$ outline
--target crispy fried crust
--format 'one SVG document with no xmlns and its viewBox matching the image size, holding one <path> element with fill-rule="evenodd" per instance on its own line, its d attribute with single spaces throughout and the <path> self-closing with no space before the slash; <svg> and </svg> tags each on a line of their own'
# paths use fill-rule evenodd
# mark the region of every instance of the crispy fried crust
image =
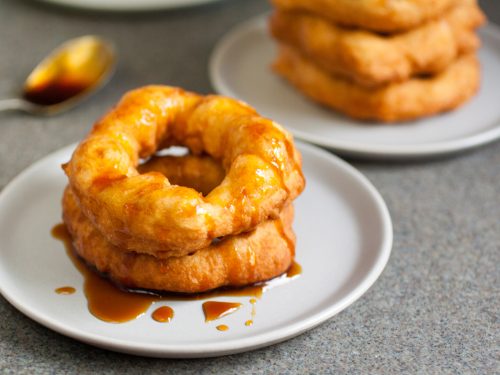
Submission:
<svg viewBox="0 0 500 375">
<path fill-rule="evenodd" d="M 147 289 L 171 292 L 198 293 L 224 286 L 241 286 L 269 279 L 279 275 L 287 270 L 293 261 L 295 242 L 295 236 L 291 228 L 293 217 L 293 208 L 291 204 L 285 207 L 279 219 L 266 221 L 258 225 L 255 230 L 247 233 L 229 237 L 216 244 L 198 251 L 191 256 L 173 257 L 166 259 L 159 259 L 153 256 L 123 250 L 109 243 L 87 218 L 79 207 L 72 191 L 68 186 L 63 197 L 63 219 L 73 239 L 75 250 L 83 259 L 116 282 L 125 287 Z"/>
<path fill-rule="evenodd" d="M 434 76 L 426 78 L 414 78 L 402 83 L 396 83 L 374 88 L 367 88 L 356 84 L 348 80 L 327 74 L 297 52 L 286 46 L 282 46 L 278 58 L 274 64 L 275 71 L 285 78 L 306 95 L 318 102 L 353 117 L 366 120 L 379 120 L 388 122 L 409 120 L 453 109 L 467 101 L 478 89 L 480 82 L 480 68 L 476 57 L 472 54 L 464 55 L 442 72 Z"/>
<path fill-rule="evenodd" d="M 348 29 L 334 24 L 312 14 L 276 10 L 270 20 L 270 30 L 279 41 L 301 51 L 303 55 L 327 72 L 349 78 L 364 86 L 374 86 L 396 81 L 402 81 L 418 74 L 432 74 L 442 71 L 460 55 L 472 52 L 480 46 L 480 40 L 473 31 L 486 21 L 475 0 L 457 0 L 457 5 L 441 17 L 406 32 L 385 36 L 368 31 Z"/>
<path fill-rule="evenodd" d="M 97 122 L 88 136 L 81 142 L 64 168 L 72 188 L 84 213 L 110 242 L 122 248 L 134 249 L 153 254 L 163 252 L 173 256 L 180 256 L 208 246 L 214 238 L 242 233 L 271 218 L 277 218 L 281 209 L 292 201 L 303 190 L 304 184 L 299 153 L 294 146 L 292 136 L 279 125 L 261 117 L 250 107 L 236 100 L 218 96 L 203 96 L 166 86 L 149 86 L 132 91 L 125 95 L 115 108 Z M 194 189 L 173 185 L 162 174 L 153 172 L 140 175 L 136 168 L 140 158 L 147 158 L 164 145 L 185 145 L 195 154 L 205 153 L 222 163 L 226 173 L 224 180 L 205 197 Z"/>
<path fill-rule="evenodd" d="M 272 3 L 278 8 L 286 10 L 305 11 L 313 13 L 325 17 L 338 24 L 350 27 L 358 27 L 379 32 L 394 32 L 407 30 L 434 18 L 438 17 L 455 4 L 456 0 L 388 0 L 384 1 L 376 0 L 272 0 Z"/>
</svg>

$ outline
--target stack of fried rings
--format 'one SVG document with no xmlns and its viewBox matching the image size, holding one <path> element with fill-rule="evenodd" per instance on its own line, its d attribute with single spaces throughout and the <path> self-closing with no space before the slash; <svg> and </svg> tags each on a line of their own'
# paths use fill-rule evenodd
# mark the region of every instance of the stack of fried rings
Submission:
<svg viewBox="0 0 500 375">
<path fill-rule="evenodd" d="M 291 136 L 277 124 L 261 117 L 251 107 L 232 99 L 216 96 L 202 96 L 171 87 L 151 86 L 129 92 L 113 110 L 98 121 L 88 136 L 76 149 L 69 163 L 63 167 L 70 181 L 63 198 L 63 216 L 79 255 L 113 280 L 127 287 L 191 293 L 201 292 L 223 286 L 242 286 L 271 278 L 285 272 L 293 261 L 295 238 L 291 228 L 293 213 L 292 202 L 304 188 L 300 154 L 295 148 Z M 150 158 L 159 150 L 172 145 L 186 146 L 194 156 L 153 159 L 138 168 L 140 161 Z"/>
</svg>

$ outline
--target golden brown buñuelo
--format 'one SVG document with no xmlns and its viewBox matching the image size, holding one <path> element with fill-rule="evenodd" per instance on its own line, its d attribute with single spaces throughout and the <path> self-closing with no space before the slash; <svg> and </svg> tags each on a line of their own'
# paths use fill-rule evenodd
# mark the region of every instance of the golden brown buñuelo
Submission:
<svg viewBox="0 0 500 375">
<path fill-rule="evenodd" d="M 301 170 L 301 158 L 293 143 L 292 136 L 279 125 L 258 115 L 254 109 L 241 102 L 221 96 L 202 96 L 176 88 L 165 86 L 148 86 L 130 92 L 124 96 L 117 106 L 96 123 L 89 135 L 80 143 L 69 162 L 64 167 L 69 183 L 84 214 L 108 241 L 119 247 L 160 256 L 181 256 L 209 246 L 213 239 L 251 230 L 266 220 L 278 218 L 283 208 L 291 203 L 304 188 L 304 180 Z M 136 170 L 139 160 L 153 155 L 157 150 L 172 145 L 184 145 L 194 154 L 204 153 L 221 162 L 226 174 L 224 180 L 205 197 L 194 189 L 170 184 L 165 176 L 156 172 L 141 174 Z"/>
<path fill-rule="evenodd" d="M 457 0 L 456 5 L 440 17 L 405 32 L 388 35 L 382 35 L 365 30 L 346 28 L 330 22 L 322 17 L 306 13 L 278 10 L 270 18 L 270 30 L 276 39 L 298 50 L 308 59 L 330 74 L 343 76 L 365 86 L 375 86 L 397 81 L 406 80 L 415 75 L 434 74 L 444 70 L 460 55 L 473 52 L 479 47 L 480 41 L 474 30 L 486 21 L 475 0 Z"/>
<path fill-rule="evenodd" d="M 291 265 L 294 257 L 295 237 L 291 227 L 293 216 L 293 206 L 289 204 L 283 208 L 278 219 L 263 221 L 252 231 L 234 236 L 230 236 L 191 255 L 161 259 L 151 255 L 138 253 L 118 248 L 109 242 L 105 238 L 82 212 L 72 191 L 68 186 L 63 197 L 63 219 L 72 237 L 75 250 L 85 261 L 123 287 L 136 288 L 169 292 L 198 293 L 225 286 L 242 286 L 266 280 L 284 273 Z"/>
<path fill-rule="evenodd" d="M 396 32 L 411 29 L 426 21 L 438 17 L 453 5 L 455 4 L 455 0 L 338 0 L 272 0 L 273 5 L 278 8 L 286 10 L 300 11 L 304 11 L 319 15 L 339 24 L 351 27 L 361 28 L 378 32 Z"/>
<path fill-rule="evenodd" d="M 480 83 L 480 69 L 478 60 L 474 54 L 463 55 L 442 72 L 430 77 L 422 78 L 413 78 L 401 83 L 395 83 L 373 88 L 361 86 L 349 80 L 326 73 L 298 52 L 287 46 L 281 46 L 279 55 L 273 66 L 276 72 L 282 76 L 307 96 L 317 102 L 337 110 L 350 116 L 364 120 L 377 120 L 389 122 L 410 120 L 453 109 L 470 99 L 478 90 Z"/>
</svg>

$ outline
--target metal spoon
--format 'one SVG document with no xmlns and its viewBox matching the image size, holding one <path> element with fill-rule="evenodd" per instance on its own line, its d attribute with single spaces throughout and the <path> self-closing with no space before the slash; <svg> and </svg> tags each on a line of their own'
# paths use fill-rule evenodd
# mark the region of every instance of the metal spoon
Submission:
<svg viewBox="0 0 500 375">
<path fill-rule="evenodd" d="M 16 98 L 0 100 L 0 111 L 19 110 L 34 114 L 52 115 L 69 109 L 94 92 L 108 82 L 115 70 L 116 60 L 115 48 L 111 43 L 96 36 L 83 36 L 65 42 L 50 54 L 34 69 L 25 82 L 22 95 Z"/>
</svg>

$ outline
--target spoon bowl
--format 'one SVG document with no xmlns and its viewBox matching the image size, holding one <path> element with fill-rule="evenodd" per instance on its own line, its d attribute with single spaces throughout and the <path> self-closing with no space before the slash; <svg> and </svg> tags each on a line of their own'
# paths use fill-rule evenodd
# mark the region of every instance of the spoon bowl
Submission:
<svg viewBox="0 0 500 375">
<path fill-rule="evenodd" d="M 114 72 L 116 64 L 116 54 L 114 46 L 109 42 L 97 36 L 89 35 L 69 40 L 58 47 L 39 63 L 27 78 L 23 88 L 22 96 L 15 98 L 0 101 L 0 110 L 21 110 L 34 114 L 42 114 L 49 115 L 59 113 L 74 106 L 82 100 L 95 92 L 108 82 Z"/>
</svg>

